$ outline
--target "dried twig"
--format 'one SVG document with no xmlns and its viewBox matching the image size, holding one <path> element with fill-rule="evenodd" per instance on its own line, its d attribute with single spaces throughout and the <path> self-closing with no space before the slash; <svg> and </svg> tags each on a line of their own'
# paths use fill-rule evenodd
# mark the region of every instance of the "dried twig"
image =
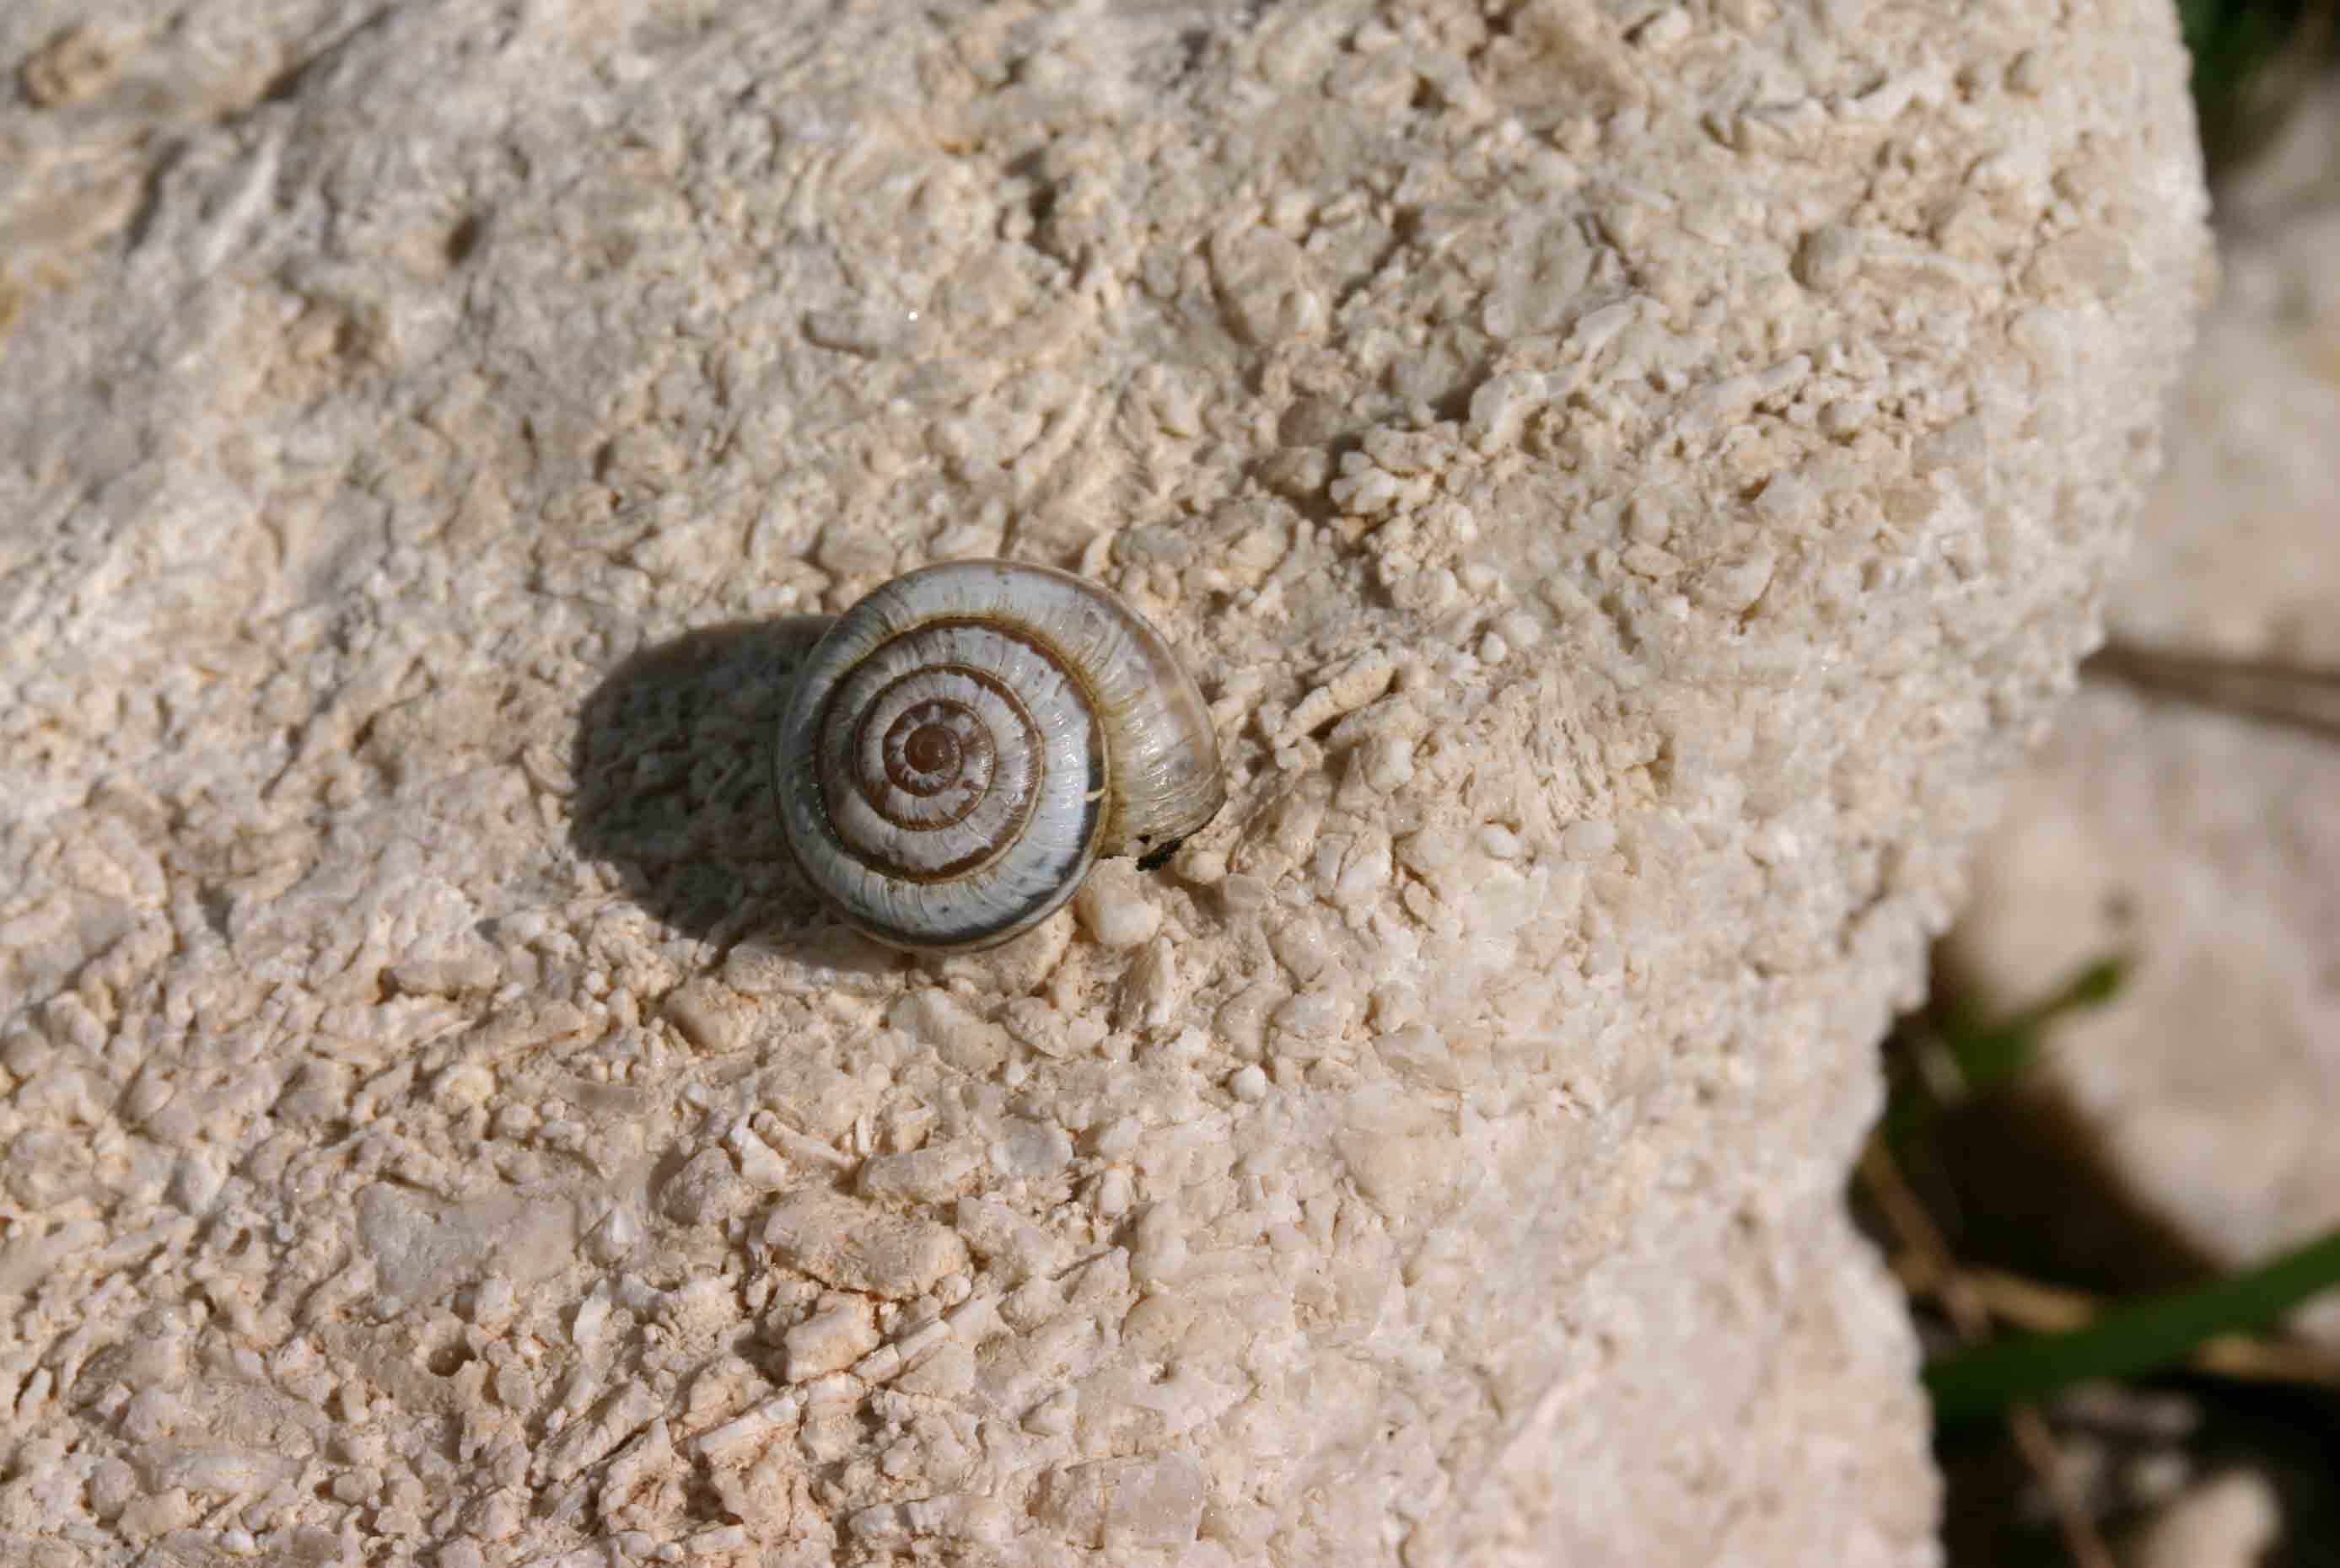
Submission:
<svg viewBox="0 0 2340 1568">
<path fill-rule="evenodd" d="M 2189 703 L 2297 729 L 2325 740 L 2340 740 L 2340 672 L 2277 660 L 2233 659 L 2113 643 L 2083 664 L 2082 675 L 2117 681 L 2156 696 Z"/>
<path fill-rule="evenodd" d="M 1971 1342 L 1987 1338 L 1991 1328 L 1988 1305 L 1958 1267 L 1947 1239 L 1901 1174 L 1884 1141 L 1872 1138 L 1863 1151 L 1861 1175 L 1907 1252 L 1915 1256 L 1960 1339 Z M 2033 1405 L 2010 1406 L 2007 1424 L 2015 1446 L 2050 1502 L 2075 1568 L 2115 1568 L 2115 1560 L 2090 1517 L 2044 1418 Z"/>
</svg>

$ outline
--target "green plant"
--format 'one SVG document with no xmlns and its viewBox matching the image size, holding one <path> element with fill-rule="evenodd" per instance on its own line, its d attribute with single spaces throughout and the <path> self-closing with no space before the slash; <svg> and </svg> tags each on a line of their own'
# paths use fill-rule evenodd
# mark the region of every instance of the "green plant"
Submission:
<svg viewBox="0 0 2340 1568">
<path fill-rule="evenodd" d="M 1961 1346 L 1933 1359 L 1924 1372 L 1938 1423 L 1949 1425 L 1998 1414 L 2010 1405 L 2040 1398 L 2084 1382 L 2139 1376 L 2168 1367 L 2212 1338 L 2265 1328 L 2312 1297 L 2340 1286 L 2340 1230 L 2266 1263 L 2188 1289 L 2132 1302 L 2108 1311 L 2087 1326 L 2062 1334 L 2024 1336 Z"/>
</svg>

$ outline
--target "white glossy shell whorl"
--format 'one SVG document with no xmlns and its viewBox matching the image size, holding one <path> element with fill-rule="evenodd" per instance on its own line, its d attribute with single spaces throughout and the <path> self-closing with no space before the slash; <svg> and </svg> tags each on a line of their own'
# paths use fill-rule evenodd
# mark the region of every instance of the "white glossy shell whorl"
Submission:
<svg viewBox="0 0 2340 1568">
<path fill-rule="evenodd" d="M 783 826 L 801 868 L 844 920 L 878 941 L 912 951 L 964 951 L 996 945 L 1030 928 L 1069 900 L 1096 858 L 1133 853 L 1154 864 L 1215 815 L 1225 799 L 1215 736 L 1200 694 L 1159 632 L 1109 590 L 1055 568 L 982 559 L 918 568 L 879 587 L 842 616 L 811 651 L 779 734 L 775 782 Z"/>
</svg>

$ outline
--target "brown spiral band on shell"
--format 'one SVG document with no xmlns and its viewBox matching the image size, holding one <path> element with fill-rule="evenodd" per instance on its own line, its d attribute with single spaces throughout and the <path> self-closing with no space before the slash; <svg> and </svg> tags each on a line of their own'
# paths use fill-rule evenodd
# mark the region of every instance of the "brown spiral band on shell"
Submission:
<svg viewBox="0 0 2340 1568">
<path fill-rule="evenodd" d="M 1061 908 L 1099 855 L 1135 854 L 1155 863 L 1215 814 L 1225 796 L 1208 711 L 1161 633 L 1106 588 L 1049 567 L 971 559 L 923 567 L 875 589 L 843 616 L 808 656 L 774 755 L 780 816 L 798 864 L 845 920 L 884 942 L 916 951 L 966 951 L 1003 942 Z"/>
<path fill-rule="evenodd" d="M 878 816 L 907 835 L 958 826 L 988 804 L 998 828 L 960 856 L 917 865 L 887 852 L 897 845 L 840 835 L 841 846 L 872 871 L 914 882 L 938 882 L 965 874 L 987 862 L 1024 830 L 1037 796 L 1036 772 L 1043 746 L 1039 727 L 1016 692 L 996 676 L 967 664 L 950 664 L 919 668 L 900 676 L 852 714 L 833 701 L 822 719 L 823 745 L 852 763 L 825 774 L 821 784 L 832 823 L 848 819 L 841 795 L 853 790 Z M 917 743 L 949 753 L 919 766 L 909 754 Z M 978 704 L 949 691 L 954 685 L 967 687 L 990 700 Z M 1004 735 L 993 723 L 1003 715 L 1013 722 Z M 1013 789 L 1014 799 L 999 802 L 994 792 Z"/>
</svg>

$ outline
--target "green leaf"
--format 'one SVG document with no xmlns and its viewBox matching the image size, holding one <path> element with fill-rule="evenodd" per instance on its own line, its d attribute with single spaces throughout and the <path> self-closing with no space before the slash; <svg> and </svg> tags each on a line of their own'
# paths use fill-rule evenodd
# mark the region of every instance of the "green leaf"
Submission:
<svg viewBox="0 0 2340 1568">
<path fill-rule="evenodd" d="M 1984 1093 L 2012 1080 L 2036 1054 L 2048 1027 L 2067 1015 L 2100 1006 L 2117 994 L 2127 978 L 2131 961 L 2125 955 L 2110 955 L 2087 966 L 2048 997 L 1993 1025 L 1953 1027 L 1946 1032 L 1945 1040 L 1958 1064 L 1969 1093 Z"/>
<path fill-rule="evenodd" d="M 2098 1007 L 2117 994 L 2126 981 L 2132 962 L 2127 955 L 2110 955 L 2086 967 L 2048 997 L 1997 1021 L 1984 1022 L 1954 1008 L 1941 1030 L 1940 1040 L 1957 1068 L 1965 1098 L 1988 1092 L 2011 1081 L 2034 1057 L 2048 1025 L 2068 1013 Z M 1899 1148 L 1940 1109 L 1933 1097 L 1919 1087 L 1901 1086 L 1895 1089 L 1884 1116 L 1883 1130 L 1889 1143 Z"/>
<path fill-rule="evenodd" d="M 1980 1344 L 1948 1353 L 1929 1363 L 1924 1374 L 1940 1425 L 1973 1420 L 2084 1382 L 2133 1377 L 2172 1365 L 2210 1337 L 2263 1328 L 2308 1298 L 2340 1285 L 2340 1230 L 2259 1267 L 2179 1292 L 2145 1299 L 2109 1311 L 2085 1327 L 2062 1334 L 2022 1336 Z"/>
<path fill-rule="evenodd" d="M 2281 113 L 2290 94 L 2279 92 L 2269 97 L 2269 85 L 2287 76 L 2312 83 L 2316 56 L 2326 53 L 2331 37 L 2329 8 L 2312 0 L 2178 0 L 2182 35 L 2192 60 L 2191 86 L 2201 136 L 2214 165 L 2253 143 Z"/>
</svg>

